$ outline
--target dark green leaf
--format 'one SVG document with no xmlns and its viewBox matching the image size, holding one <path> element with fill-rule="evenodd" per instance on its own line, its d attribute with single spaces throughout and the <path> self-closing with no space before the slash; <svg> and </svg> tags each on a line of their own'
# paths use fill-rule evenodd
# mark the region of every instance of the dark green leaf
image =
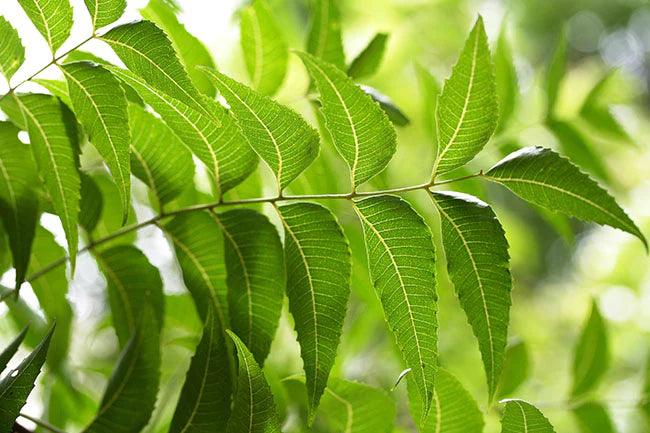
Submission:
<svg viewBox="0 0 650 433">
<path fill-rule="evenodd" d="M 410 123 L 410 119 L 406 115 L 395 103 L 391 98 L 383 94 L 376 89 L 369 86 L 360 85 L 361 88 L 380 106 L 394 125 L 399 126 L 406 126 Z"/>
<path fill-rule="evenodd" d="M 499 385 L 498 394 L 499 398 L 505 397 L 511 394 L 518 389 L 521 384 L 527 379 L 529 372 L 529 358 L 526 344 L 522 340 L 518 340 L 508 345 L 506 350 L 505 359 Z"/>
<path fill-rule="evenodd" d="M 97 226 L 101 217 L 104 207 L 104 200 L 100 189 L 93 177 L 92 177 L 82 172 L 80 173 L 81 185 L 81 190 L 79 223 L 89 234 L 93 232 Z"/>
<path fill-rule="evenodd" d="M 377 33 L 359 55 L 353 60 L 349 67 L 347 72 L 350 77 L 354 79 L 358 79 L 368 77 L 375 74 L 379 67 L 383 57 L 388 37 L 388 34 L 384 33 Z"/>
<path fill-rule="evenodd" d="M 609 365 L 609 347 L 607 333 L 604 321 L 600 313 L 597 305 L 594 300 L 590 315 L 583 329 L 579 339 L 576 345 L 572 369 L 573 381 L 571 395 L 574 399 L 580 397 L 596 388 L 601 381 Z"/>
<path fill-rule="evenodd" d="M 16 353 L 19 347 L 26 335 L 29 328 L 26 326 L 15 338 L 13 341 L 0 352 L 0 374 L 6 368 L 8 363 Z"/>
</svg>

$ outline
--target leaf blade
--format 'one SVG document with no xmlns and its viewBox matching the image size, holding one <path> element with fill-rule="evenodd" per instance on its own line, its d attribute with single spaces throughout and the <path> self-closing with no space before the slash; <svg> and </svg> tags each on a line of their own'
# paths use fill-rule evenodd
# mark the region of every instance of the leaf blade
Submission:
<svg viewBox="0 0 650 433">
<path fill-rule="evenodd" d="M 20 68 L 24 61 L 24 48 L 21 40 L 16 30 L 4 17 L 0 17 L 0 73 L 6 78 L 7 82 L 11 79 L 15 72 Z"/>
<path fill-rule="evenodd" d="M 98 29 L 114 22 L 122 16 L 126 8 L 126 0 L 84 0 L 86 6 L 90 14 L 93 27 L 93 29 Z"/>
<path fill-rule="evenodd" d="M 53 2 L 46 0 L 18 0 L 18 2 L 36 28 L 45 39 L 53 53 L 66 41 L 70 33 L 73 22 L 72 9 L 68 0 Z"/>
<path fill-rule="evenodd" d="M 571 391 L 571 398 L 576 399 L 596 388 L 607 370 L 609 365 L 609 347 L 606 328 L 604 320 L 601 315 L 595 300 L 592 304 L 591 313 L 581 332 L 579 339 L 576 345 L 572 369 L 573 383 Z"/>
<path fill-rule="evenodd" d="M 542 413 L 532 405 L 522 400 L 506 400 L 504 414 L 501 420 L 502 428 L 501 433 L 555 433 L 554 428 Z"/>
<path fill-rule="evenodd" d="M 347 71 L 348 75 L 354 79 L 358 79 L 373 76 L 379 67 L 383 57 L 388 38 L 388 34 L 384 33 L 377 33 L 351 63 Z"/>
<path fill-rule="evenodd" d="M 325 61 L 334 65 L 342 71 L 345 67 L 345 55 L 343 50 L 339 12 L 335 0 L 314 0 L 312 3 L 312 19 L 307 44 L 307 52 Z"/>
</svg>

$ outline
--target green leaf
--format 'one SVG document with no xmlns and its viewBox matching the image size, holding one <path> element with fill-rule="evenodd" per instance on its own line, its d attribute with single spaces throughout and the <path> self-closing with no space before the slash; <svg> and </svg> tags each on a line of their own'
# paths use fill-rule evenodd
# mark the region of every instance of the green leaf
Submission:
<svg viewBox="0 0 650 433">
<path fill-rule="evenodd" d="M 196 66 L 201 65 L 215 68 L 214 62 L 209 51 L 200 40 L 187 31 L 185 27 L 179 21 L 177 17 L 178 10 L 173 3 L 168 0 L 150 0 L 146 7 L 140 10 L 140 12 L 144 18 L 155 23 L 158 26 L 167 34 L 187 71 L 189 76 L 196 87 L 203 93 L 212 97 L 215 95 L 215 89 L 211 82 L 201 72 L 196 69 Z"/>
<path fill-rule="evenodd" d="M 232 330 L 242 337 L 246 345 L 250 349 L 258 363 L 262 365 L 268 353 L 279 321 L 285 289 L 285 274 L 282 245 L 275 226 L 264 216 L 250 209 L 239 209 L 221 213 L 210 213 L 220 226 L 225 240 L 225 252 L 230 320 Z"/>
<path fill-rule="evenodd" d="M 7 81 L 7 83 L 24 62 L 24 48 L 21 40 L 16 30 L 4 17 L 0 17 L 0 73 L 5 77 Z"/>
<path fill-rule="evenodd" d="M 207 303 L 205 325 L 202 337 L 197 347 L 189 368 L 171 424 L 169 433 L 217 432 L 223 431 L 226 427 L 230 412 L 232 387 L 228 356 L 223 329 L 215 315 L 212 305 Z"/>
<path fill-rule="evenodd" d="M 641 391 L 640 406 L 649 423 L 650 421 L 650 357 L 646 362 L 645 375 L 643 387 Z"/>
<path fill-rule="evenodd" d="M 85 3 L 91 16 L 93 29 L 97 29 L 103 27 L 116 21 L 122 16 L 126 8 L 126 0 L 84 0 Z"/>
<path fill-rule="evenodd" d="M 227 428 L 227 433 L 280 433 L 280 423 L 272 393 L 262 370 L 249 350 L 234 332 L 227 330 L 236 347 L 239 363 L 239 369 L 238 382 L 236 387 L 237 391 L 234 400 L 232 412 Z"/>
<path fill-rule="evenodd" d="M 593 390 L 599 385 L 609 365 L 609 347 L 606 326 L 595 301 L 593 301 L 590 315 L 582 330 L 580 337 L 576 345 L 572 369 L 573 383 L 571 393 L 573 399 L 580 397 Z"/>
<path fill-rule="evenodd" d="M 472 196 L 453 192 L 437 192 L 432 194 L 433 200 L 441 216 L 442 236 L 449 276 L 454 286 L 462 307 L 478 341 L 486 373 L 488 388 L 488 395 L 491 402 L 496 391 L 503 366 L 511 301 L 512 279 L 509 270 L 508 244 L 503 230 L 493 211 L 487 204 Z"/>
<path fill-rule="evenodd" d="M 192 83 L 185 69 L 179 60 L 170 41 L 164 32 L 151 22 L 147 21 L 141 21 L 122 25 L 114 28 L 100 38 L 109 44 L 128 69 L 148 82 L 150 86 L 184 103 L 219 124 L 219 120 L 211 109 L 205 106 L 204 100 Z"/>
<path fill-rule="evenodd" d="M 501 420 L 502 428 L 501 433 L 555 433 L 554 428 L 542 413 L 532 405 L 522 400 L 505 400 L 505 410 Z"/>
<path fill-rule="evenodd" d="M 335 360 L 345 318 L 350 290 L 351 259 L 348 243 L 340 226 L 331 212 L 323 206 L 312 203 L 297 203 L 277 208 L 285 230 L 285 258 L 287 273 L 287 292 L 290 310 L 294 318 L 303 361 L 307 384 L 310 422 L 314 416 Z"/>
<path fill-rule="evenodd" d="M 73 12 L 69 0 L 52 1 L 48 0 L 18 0 L 18 2 L 34 25 L 45 39 L 50 48 L 53 53 L 66 41 L 70 34 L 73 23 Z"/>
<path fill-rule="evenodd" d="M 608 72 L 596 84 L 589 93 L 585 99 L 580 109 L 579 115 L 587 121 L 589 125 L 596 129 L 600 133 L 606 134 L 616 139 L 632 143 L 632 139 L 624 128 L 612 113 L 610 108 L 604 100 L 603 95 L 610 86 L 615 76 L 614 72 Z"/>
<path fill-rule="evenodd" d="M 567 41 L 566 32 L 562 31 L 558 39 L 557 44 L 549 65 L 545 79 L 545 84 L 547 100 L 546 117 L 550 119 L 554 118 L 558 98 L 561 84 L 564 78 L 566 71 L 567 47 Z"/>
<path fill-rule="evenodd" d="M 79 224 L 85 229 L 88 234 L 92 234 L 99 222 L 104 209 L 104 199 L 101 191 L 95 180 L 90 176 L 82 171 L 80 174 L 81 184 L 80 197 L 80 207 Z"/>
<path fill-rule="evenodd" d="M 572 409 L 572 412 L 582 433 L 615 433 L 616 430 L 612 421 L 606 409 L 601 403 L 590 401 L 589 402 L 585 402 Z"/>
<path fill-rule="evenodd" d="M 19 288 L 25 278 L 33 242 L 35 228 L 38 222 L 39 212 L 38 194 L 34 187 L 34 183 L 38 176 L 32 154 L 29 147 L 18 140 L 18 129 L 9 122 L 0 122 L 0 211 L 0 217 L 9 239 L 9 244 L 13 258 L 13 264 L 16 270 L 15 288 Z"/>
<path fill-rule="evenodd" d="M 498 394 L 499 398 L 505 397 L 514 393 L 527 378 L 529 373 L 529 361 L 528 350 L 525 342 L 520 339 L 508 345 L 506 350 L 505 359 L 499 385 Z"/>
<path fill-rule="evenodd" d="M 334 431 L 346 433 L 385 433 L 392 432 L 395 420 L 396 410 L 394 399 L 384 391 L 361 383 L 337 379 L 332 379 L 325 390 L 321 403 L 319 413 L 326 418 Z"/>
<path fill-rule="evenodd" d="M 124 347 L 132 336 L 146 308 L 151 308 L 159 330 L 162 326 L 164 318 L 164 299 L 161 278 L 158 269 L 153 266 L 142 252 L 133 246 L 116 246 L 95 254 L 95 258 L 107 281 L 108 295 L 113 320 L 113 324 L 120 343 L 120 347 Z M 148 323 L 145 329 L 149 329 Z"/>
<path fill-rule="evenodd" d="M 433 139 L 433 141 L 437 146 L 438 141 L 437 134 L 437 122 L 436 118 L 438 99 L 440 92 L 440 86 L 437 80 L 429 70 L 418 64 L 416 64 L 416 71 L 420 85 L 419 87 L 422 94 L 422 101 L 423 119 L 426 129 Z"/>
<path fill-rule="evenodd" d="M 479 17 L 467 40 L 449 79 L 447 79 L 437 105 L 437 120 L 438 150 L 433 169 L 434 175 L 445 173 L 464 165 L 475 157 L 488 141 L 496 127 L 498 119 L 498 112 L 496 88 L 492 63 L 486 35 L 481 17 Z"/>
<path fill-rule="evenodd" d="M 215 101 L 205 99 L 205 104 L 212 107 L 220 119 L 221 126 L 201 113 L 166 95 L 148 84 L 146 80 L 124 69 L 109 67 L 112 72 L 119 78 L 137 91 L 150 106 L 154 108 L 173 132 L 207 167 L 209 173 L 215 182 L 216 194 L 219 198 L 227 191 L 240 183 L 255 170 L 257 163 L 257 157 L 244 137 L 235 121 L 229 113 Z"/>
<path fill-rule="evenodd" d="M 205 320 L 209 307 L 212 306 L 220 326 L 225 329 L 229 322 L 228 315 L 228 305 L 226 281 L 226 271 L 224 261 L 224 241 L 219 224 L 206 212 L 195 212 L 178 215 L 164 225 L 163 228 L 172 242 L 181 268 L 185 284 L 192 296 L 201 317 Z"/>
<path fill-rule="evenodd" d="M 84 433 L 121 433 L 138 432 L 147 424 L 155 405 L 160 379 L 160 346 L 159 325 L 151 306 L 144 305 L 138 316 L 138 323 L 133 329 L 133 334 L 122 351 L 119 361 L 109 380 L 101 403 L 94 419 L 89 426 L 84 429 Z"/>
<path fill-rule="evenodd" d="M 0 426 L 0 431 L 5 432 L 9 432 L 13 431 L 14 421 L 19 415 L 21 409 L 25 404 L 27 399 L 33 388 L 42 366 L 45 361 L 51 337 L 54 331 L 52 326 L 39 345 L 14 369 L 9 372 L 0 383 Z"/>
<path fill-rule="evenodd" d="M 365 78 L 374 75 L 380 66 L 384 53 L 386 44 L 388 39 L 388 34 L 384 33 L 377 33 L 368 44 L 352 62 L 348 68 L 347 73 L 351 78 L 356 79 Z"/>
<path fill-rule="evenodd" d="M 524 199 L 536 205 L 580 219 L 608 225 L 623 230 L 636 236 L 647 246 L 647 241 L 636 225 L 610 195 L 577 167 L 551 150 L 538 147 L 527 147 L 511 154 L 499 162 L 484 175 L 489 179 L 502 184 Z"/>
<path fill-rule="evenodd" d="M 55 96 L 63 102 L 68 108 L 72 109 L 72 103 L 69 96 L 68 91 L 68 86 L 66 81 L 59 80 L 41 79 L 34 79 L 33 81 L 46 89 L 50 93 Z"/>
<path fill-rule="evenodd" d="M 101 238 L 107 236 L 121 228 L 122 224 L 122 210 L 115 206 L 101 206 L 99 219 L 96 226 L 90 235 L 95 239 Z M 119 191 L 107 173 L 103 172 L 99 172 L 92 175 L 93 180 L 99 189 L 104 203 L 114 203 L 119 201 Z M 111 241 L 99 245 L 94 249 L 99 250 L 107 249 L 116 244 L 129 244 L 134 242 L 136 238 L 136 233 L 132 232 L 123 235 Z M 135 224 L 135 213 L 132 209 L 129 213 L 129 219 L 126 224 Z"/>
<path fill-rule="evenodd" d="M 0 374 L 6 368 L 8 363 L 16 353 L 21 344 L 25 337 L 29 328 L 27 325 L 15 338 L 13 341 L 0 352 Z"/>
<path fill-rule="evenodd" d="M 316 83 L 319 93 L 326 124 L 337 150 L 349 165 L 351 172 L 351 181 L 354 188 L 372 178 L 386 167 L 396 150 L 396 132 L 386 115 L 377 104 L 342 71 L 334 66 L 306 53 L 299 53 L 309 73 Z"/>
<path fill-rule="evenodd" d="M 406 115 L 396 104 L 391 98 L 383 94 L 376 89 L 365 85 L 359 85 L 360 88 L 373 99 L 373 101 L 377 103 L 386 114 L 392 123 L 397 126 L 406 126 L 410 123 L 410 119 Z"/>
<path fill-rule="evenodd" d="M 426 420 L 419 428 L 419 433 L 482 433 L 484 425 L 483 415 L 474 399 L 458 380 L 449 372 L 440 367 L 436 373 L 434 397 L 430 412 Z M 411 401 L 417 401 L 417 405 L 411 408 L 415 420 L 422 419 L 422 409 L 420 400 L 411 398 Z M 410 395 L 417 392 L 409 381 L 408 391 Z"/>
<path fill-rule="evenodd" d="M 427 415 L 434 393 L 433 385 L 437 367 L 437 302 L 435 270 L 435 253 L 430 231 L 423 220 L 408 203 L 395 196 L 379 196 L 356 201 L 355 208 L 362 222 L 370 271 L 374 286 L 381 301 L 387 323 L 394 336 L 407 367 L 411 369 L 409 376 L 416 384 L 423 406 L 422 417 Z"/>
<path fill-rule="evenodd" d="M 216 71 L 201 68 L 213 81 L 222 95 L 227 101 L 244 134 L 251 146 L 273 171 L 279 184 L 279 190 L 283 189 L 305 170 L 318 155 L 319 135 L 308 123 L 292 110 Z"/>
<path fill-rule="evenodd" d="M 273 95 L 281 85 L 286 74 L 288 59 L 288 45 L 282 32 L 275 20 L 273 13 L 265 0 L 254 0 L 252 4 L 244 8 L 241 13 L 241 43 L 247 70 L 251 79 L 253 88 L 265 95 Z"/>
<path fill-rule="evenodd" d="M 12 99 L 22 112 L 39 172 L 45 181 L 45 185 L 53 204 L 54 209 L 60 218 L 65 232 L 68 245 L 68 253 L 73 271 L 75 267 L 78 239 L 77 222 L 78 218 L 80 194 L 80 180 L 76 162 L 78 150 L 69 137 L 64 114 L 64 108 L 58 100 L 51 96 L 38 94 L 30 94 L 18 95 L 14 94 Z"/>
<path fill-rule="evenodd" d="M 496 45 L 494 56 L 495 77 L 499 111 L 499 117 L 497 129 L 499 131 L 504 130 L 512 116 L 516 107 L 519 94 L 519 90 L 518 79 L 510 46 L 507 36 L 507 26 L 504 20 Z"/>
<path fill-rule="evenodd" d="M 103 67 L 86 62 L 77 62 L 67 64 L 61 67 L 66 79 L 74 111 L 79 121 L 83 126 L 91 141 L 104 159 L 120 191 L 123 216 L 123 223 L 127 219 L 130 206 L 130 154 L 129 149 L 131 139 L 129 129 L 124 127 L 128 123 L 127 102 L 124 92 L 118 81 Z"/>
<path fill-rule="evenodd" d="M 345 70 L 345 56 L 342 43 L 340 19 L 336 0 L 312 0 L 312 16 L 309 34 L 307 44 L 307 52 L 333 65 L 342 70 Z"/>
<path fill-rule="evenodd" d="M 161 206 L 167 203 L 179 195 L 189 185 L 193 184 L 194 166 L 191 154 L 166 125 L 162 121 L 135 104 L 129 104 L 128 111 L 132 137 L 131 154 L 131 166 L 133 174 L 148 185 Z"/>
</svg>

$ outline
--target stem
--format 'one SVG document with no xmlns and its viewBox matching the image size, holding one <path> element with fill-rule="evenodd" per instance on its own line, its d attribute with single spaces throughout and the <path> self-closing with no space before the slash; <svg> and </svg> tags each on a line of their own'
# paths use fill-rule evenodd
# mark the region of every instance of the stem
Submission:
<svg viewBox="0 0 650 433">
<path fill-rule="evenodd" d="M 56 433 L 65 433 L 64 431 L 52 425 L 47 422 L 20 412 L 20 417 L 24 418 L 51 432 Z"/>
</svg>

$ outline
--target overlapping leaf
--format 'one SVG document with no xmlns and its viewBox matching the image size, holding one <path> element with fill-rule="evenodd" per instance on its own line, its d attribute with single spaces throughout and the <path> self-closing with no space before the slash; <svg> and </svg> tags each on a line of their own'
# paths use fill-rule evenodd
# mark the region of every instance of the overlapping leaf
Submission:
<svg viewBox="0 0 650 433">
<path fill-rule="evenodd" d="M 0 374 L 6 368 L 9 361 L 10 361 L 17 351 L 25 337 L 29 328 L 26 326 L 14 339 L 11 343 L 4 348 L 0 354 Z"/>
<path fill-rule="evenodd" d="M 351 181 L 354 188 L 373 177 L 385 168 L 396 150 L 396 133 L 387 116 L 372 99 L 339 69 L 309 54 L 301 53 L 300 56 L 317 85 L 327 126 L 337 150 L 349 165 L 351 172 Z"/>
<path fill-rule="evenodd" d="M 86 62 L 77 62 L 67 64 L 61 67 L 68 84 L 69 95 L 77 118 L 108 166 L 120 192 L 123 212 L 123 222 L 128 216 L 130 193 L 130 137 L 129 128 L 125 127 L 128 123 L 127 102 L 124 92 L 118 81 L 105 68 Z"/>
<path fill-rule="evenodd" d="M 285 257 L 287 272 L 287 293 L 291 312 L 294 318 L 302 355 L 307 384 L 310 419 L 312 419 L 328 381 L 329 374 L 335 360 L 346 312 L 350 289 L 351 258 L 347 241 L 340 226 L 329 210 L 317 204 L 309 203 L 296 203 L 280 207 L 279 213 L 285 229 Z"/>
<path fill-rule="evenodd" d="M 485 203 L 470 195 L 448 192 L 441 192 L 432 194 L 435 204 L 441 216 L 442 236 L 450 279 L 453 283 L 462 307 L 478 341 L 486 373 L 489 398 L 491 399 L 496 391 L 503 365 L 509 320 L 510 296 L 512 281 L 509 269 L 508 245 L 503 230 L 492 209 Z"/>
<path fill-rule="evenodd" d="M 486 34 L 480 16 L 468 38 L 450 77 L 445 84 L 437 105 L 437 116 L 438 150 L 433 171 L 434 175 L 441 174 L 462 166 L 474 158 L 487 142 L 495 129 L 498 117 L 498 112 L 494 74 Z"/>
<path fill-rule="evenodd" d="M 543 414 L 536 408 L 532 405 L 522 400 L 505 400 L 505 410 L 501 420 L 502 428 L 501 433 L 555 433 L 553 427 Z"/>
<path fill-rule="evenodd" d="M 57 1 L 49 0 L 18 0 L 18 2 L 37 29 L 46 40 L 53 53 L 67 40 L 70 33 L 73 22 L 72 9 L 69 0 L 61 0 Z"/>
<path fill-rule="evenodd" d="M 607 192 L 570 162 L 549 149 L 538 147 L 527 147 L 511 154 L 498 163 L 486 173 L 486 177 L 502 184 L 524 199 L 547 209 L 584 220 L 609 225 L 635 235 L 647 246 L 646 239 L 634 223 Z"/>
<path fill-rule="evenodd" d="M 203 68 L 202 70 L 211 78 L 223 96 L 227 101 L 244 134 L 251 146 L 272 169 L 278 181 L 280 191 L 306 169 L 317 156 L 319 139 L 318 133 L 294 111 L 281 105 L 269 98 L 260 94 L 230 78 L 216 71 Z"/>
<path fill-rule="evenodd" d="M 0 73 L 9 81 L 14 74 L 24 62 L 24 48 L 20 38 L 16 30 L 5 18 L 0 16 Z"/>
<path fill-rule="evenodd" d="M 80 196 L 80 210 L 79 223 L 88 234 L 92 234 L 99 222 L 104 210 L 104 198 L 100 189 L 94 178 L 84 172 L 80 172 L 81 185 Z"/>
<path fill-rule="evenodd" d="M 126 0 L 83 0 L 91 16 L 92 24 L 94 29 L 100 28 L 112 23 L 119 19 L 125 11 L 126 5 Z"/>
<path fill-rule="evenodd" d="M 262 364 L 268 354 L 280 317 L 285 286 L 285 274 L 282 245 L 276 230 L 266 217 L 252 210 L 246 209 L 239 209 L 212 215 L 221 228 L 224 235 L 229 307 L 231 327 L 242 339 L 253 354 L 258 363 Z"/>
<path fill-rule="evenodd" d="M 609 364 L 609 353 L 607 333 L 604 321 L 599 311 L 597 304 L 594 302 L 592 305 L 591 313 L 583 329 L 575 348 L 575 354 L 572 368 L 573 382 L 571 393 L 572 398 L 577 398 L 582 396 L 597 387 L 606 371 Z"/>
<path fill-rule="evenodd" d="M 347 72 L 351 78 L 358 79 L 368 77 L 374 74 L 378 69 L 384 54 L 385 49 L 388 38 L 388 34 L 384 33 L 377 33 L 368 44 L 351 63 Z"/>
<path fill-rule="evenodd" d="M 307 51 L 313 55 L 325 61 L 334 65 L 342 70 L 345 68 L 345 56 L 342 43 L 339 12 L 336 4 L 336 0 L 312 0 L 312 19 L 307 44 Z"/>
<path fill-rule="evenodd" d="M 615 433 L 616 431 L 614 424 L 605 406 L 598 402 L 592 401 L 588 401 L 580 404 L 572 409 L 572 412 L 582 433 Z"/>
<path fill-rule="evenodd" d="M 504 363 L 498 391 L 498 397 L 504 397 L 513 393 L 527 378 L 530 369 L 529 364 L 529 359 L 527 347 L 524 341 L 518 340 L 507 346 Z"/>
<path fill-rule="evenodd" d="M 407 367 L 411 369 L 409 376 L 416 383 L 420 398 L 423 403 L 423 417 L 427 414 L 434 395 L 434 379 L 437 368 L 437 303 L 435 269 L 435 254 L 430 232 L 423 220 L 408 203 L 395 196 L 378 196 L 357 201 L 354 206 L 362 222 L 370 270 L 375 288 L 383 306 L 385 317 L 399 347 Z"/>
<path fill-rule="evenodd" d="M 288 45 L 277 23 L 269 6 L 265 0 L 256 0 L 251 4 L 241 11 L 241 42 L 247 69 L 252 82 L 252 87 L 261 93 L 267 95 L 273 95 L 283 82 L 286 73 L 288 60 Z"/>
</svg>

